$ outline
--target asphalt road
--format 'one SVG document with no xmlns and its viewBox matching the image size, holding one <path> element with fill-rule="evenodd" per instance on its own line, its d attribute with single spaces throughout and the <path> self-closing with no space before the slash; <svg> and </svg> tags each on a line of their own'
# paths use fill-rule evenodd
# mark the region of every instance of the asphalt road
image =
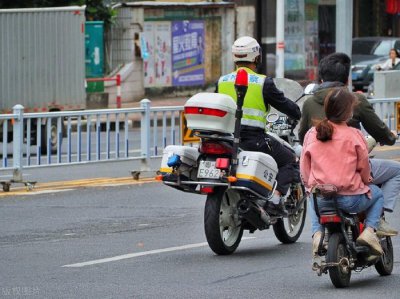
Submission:
<svg viewBox="0 0 400 299">
<path fill-rule="evenodd" d="M 393 238 L 395 261 L 393 274 L 388 277 L 380 277 L 373 267 L 353 274 L 350 287 L 345 290 L 334 289 L 327 275 L 319 277 L 311 270 L 311 233 L 308 219 L 304 231 L 297 244 L 281 245 L 275 237 L 272 230 L 246 234 L 237 251 L 232 256 L 216 256 L 207 246 L 203 228 L 203 214 L 205 197 L 177 191 L 152 180 L 152 172 L 142 173 L 139 181 L 133 180 L 130 171 L 140 169 L 139 161 L 123 161 L 117 162 L 65 167 L 28 168 L 24 173 L 26 178 L 39 181 L 37 188 L 29 192 L 17 185 L 12 185 L 11 193 L 0 192 L 0 298 L 250 298 L 340 298 L 344 297 L 361 298 L 399 298 L 398 287 L 400 280 L 400 237 Z M 399 149 L 398 144 L 393 147 L 378 147 L 373 153 L 378 157 L 399 160 Z M 400 229 L 400 208 L 388 216 L 389 223 Z M 153 160 L 151 169 L 155 170 L 159 165 L 159 160 Z"/>
<path fill-rule="evenodd" d="M 325 297 L 336 298 L 346 297 L 359 298 L 399 298 L 398 287 L 400 280 L 400 238 L 394 238 L 395 264 L 393 274 L 388 277 L 380 277 L 373 267 L 352 275 L 351 288 L 344 290 L 334 289 L 327 275 L 319 277 L 312 271 L 310 262 L 311 236 L 308 222 L 297 244 L 281 245 L 275 237 L 272 230 L 247 234 L 236 252 L 230 256 L 217 256 L 207 247 L 203 229 L 204 196 L 183 193 L 150 180 L 139 182 L 130 181 L 118 186 L 78 186 L 59 190 L 51 189 L 44 192 L 34 192 L 0 198 L 0 253 L 2 264 L 0 271 L 0 298 L 19 298 L 25 296 L 32 298 L 317 298 Z M 395 227 L 400 227 L 400 209 L 388 217 Z"/>
</svg>

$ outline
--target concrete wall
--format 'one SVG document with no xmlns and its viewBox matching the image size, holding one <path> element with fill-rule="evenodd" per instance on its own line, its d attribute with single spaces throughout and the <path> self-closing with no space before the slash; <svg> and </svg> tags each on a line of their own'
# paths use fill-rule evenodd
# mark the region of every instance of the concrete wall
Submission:
<svg viewBox="0 0 400 299">
<path fill-rule="evenodd" d="M 144 22 L 144 12 L 143 8 L 132 9 L 127 7 L 122 7 L 117 10 L 118 14 L 115 24 L 112 29 L 111 34 L 111 58 L 110 65 L 115 71 L 110 76 L 115 76 L 118 72 L 121 76 L 122 98 L 122 102 L 138 101 L 144 98 L 143 71 L 142 60 L 135 45 L 138 41 L 137 38 L 142 30 Z M 105 83 L 105 92 L 109 93 L 109 105 L 112 106 L 116 104 L 116 86 L 114 81 Z"/>
<path fill-rule="evenodd" d="M 160 4 L 146 2 L 146 4 L 134 3 L 130 3 L 125 6 L 120 5 L 115 7 L 118 13 L 116 22 L 111 31 L 110 46 L 111 50 L 109 54 L 110 65 L 113 70 L 118 70 L 122 77 L 122 103 L 129 101 L 137 101 L 144 98 L 149 90 L 144 88 L 144 80 L 143 61 L 140 55 L 140 34 L 143 30 L 145 23 L 146 16 L 151 16 L 151 21 L 167 21 L 175 20 L 175 16 L 171 18 L 168 14 L 164 14 L 164 10 L 175 11 L 171 7 L 182 4 L 173 3 L 169 4 L 164 3 Z M 232 71 L 234 67 L 231 56 L 231 46 L 236 38 L 235 33 L 235 11 L 233 5 L 204 3 L 198 3 L 193 4 L 193 9 L 190 3 L 183 4 L 185 9 L 195 10 L 199 11 L 198 16 L 193 18 L 200 18 L 205 20 L 207 28 L 206 39 L 208 35 L 209 42 L 208 47 L 206 44 L 206 51 L 209 55 L 206 59 L 206 64 L 205 75 L 207 84 L 213 84 L 219 77 L 222 74 Z M 115 104 L 116 88 L 113 83 L 106 83 L 105 92 L 110 93 L 109 102 L 111 106 Z M 171 94 L 181 89 L 170 86 L 165 88 L 156 88 L 155 94 L 163 95 L 167 93 Z M 114 71 L 110 76 L 116 75 Z"/>
</svg>

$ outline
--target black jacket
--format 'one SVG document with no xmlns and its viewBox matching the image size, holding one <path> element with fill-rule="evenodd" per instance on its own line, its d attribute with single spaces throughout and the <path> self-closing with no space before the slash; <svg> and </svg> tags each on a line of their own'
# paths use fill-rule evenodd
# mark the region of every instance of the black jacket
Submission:
<svg viewBox="0 0 400 299">
<path fill-rule="evenodd" d="M 354 93 L 357 97 L 360 103 L 354 108 L 353 117 L 348 123 L 350 126 L 361 129 L 361 125 L 367 132 L 370 135 L 378 142 L 387 145 L 392 145 L 396 142 L 396 138 L 385 124 L 376 114 L 371 104 L 370 104 L 365 96 L 359 93 Z M 303 105 L 302 112 L 302 118 L 300 122 L 299 133 L 299 138 L 302 145 L 306 132 L 313 126 L 313 120 L 322 119 L 325 117 L 324 106 L 324 100 L 331 88 L 335 87 L 344 86 L 344 84 L 339 82 L 323 82 L 315 93 L 307 98 Z"/>
</svg>

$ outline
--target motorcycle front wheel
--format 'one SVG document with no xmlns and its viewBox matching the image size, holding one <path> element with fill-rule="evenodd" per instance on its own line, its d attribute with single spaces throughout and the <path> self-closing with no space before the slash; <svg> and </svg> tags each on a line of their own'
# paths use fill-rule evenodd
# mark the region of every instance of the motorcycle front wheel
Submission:
<svg viewBox="0 0 400 299">
<path fill-rule="evenodd" d="M 328 243 L 328 247 L 326 259 L 326 263 L 337 264 L 337 266 L 329 266 L 329 274 L 331 281 L 335 287 L 339 288 L 343 288 L 349 286 L 351 275 L 351 270 L 349 267 L 349 253 L 348 253 L 343 235 L 340 233 L 333 233 L 330 237 Z"/>
<path fill-rule="evenodd" d="M 205 206 L 204 217 L 204 224 L 206 239 L 211 249 L 218 255 L 228 255 L 233 253 L 237 248 L 241 240 L 243 234 L 243 230 L 238 215 L 237 204 L 240 199 L 239 194 L 231 190 L 227 192 L 225 188 L 215 188 L 214 192 L 208 195 Z"/>
<path fill-rule="evenodd" d="M 299 209 L 296 213 L 289 214 L 288 217 L 280 218 L 273 226 L 274 233 L 278 240 L 284 244 L 288 244 L 296 242 L 300 236 L 304 227 L 306 217 L 306 213 L 307 203 L 305 199 L 304 201 Z M 305 195 L 305 190 L 303 184 L 296 184 L 296 185 L 291 192 L 291 196 L 292 204 L 295 206 L 297 202 L 301 201 Z"/>
</svg>

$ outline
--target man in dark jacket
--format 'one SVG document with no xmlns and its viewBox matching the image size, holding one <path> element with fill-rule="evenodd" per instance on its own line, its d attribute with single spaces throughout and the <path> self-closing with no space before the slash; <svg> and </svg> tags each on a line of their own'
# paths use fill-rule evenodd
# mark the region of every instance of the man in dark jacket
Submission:
<svg viewBox="0 0 400 299">
<path fill-rule="evenodd" d="M 314 93 L 305 100 L 302 110 L 302 117 L 300 122 L 299 133 L 300 142 L 303 143 L 304 137 L 306 133 L 313 125 L 314 121 L 321 120 L 325 117 L 324 106 L 324 99 L 332 87 L 347 86 L 351 62 L 349 56 L 343 53 L 333 53 L 323 58 L 319 64 L 319 75 L 322 83 Z M 361 130 L 361 125 L 375 140 L 383 145 L 392 145 L 396 142 L 397 136 L 393 133 L 390 130 L 375 113 L 373 108 L 363 94 L 355 93 L 360 103 L 354 108 L 353 115 L 348 124 Z M 384 196 L 384 207 L 385 211 L 392 212 L 400 193 L 400 163 L 392 160 L 376 159 L 370 159 L 371 169 L 372 175 L 374 179 L 373 183 L 381 186 Z M 379 235 L 397 235 L 398 232 L 391 227 L 382 218 L 377 233 Z M 319 226 L 318 219 L 311 204 L 310 211 L 312 225 Z M 313 240 L 313 253 L 314 251 L 314 243 L 318 244 L 320 240 Z"/>
</svg>

